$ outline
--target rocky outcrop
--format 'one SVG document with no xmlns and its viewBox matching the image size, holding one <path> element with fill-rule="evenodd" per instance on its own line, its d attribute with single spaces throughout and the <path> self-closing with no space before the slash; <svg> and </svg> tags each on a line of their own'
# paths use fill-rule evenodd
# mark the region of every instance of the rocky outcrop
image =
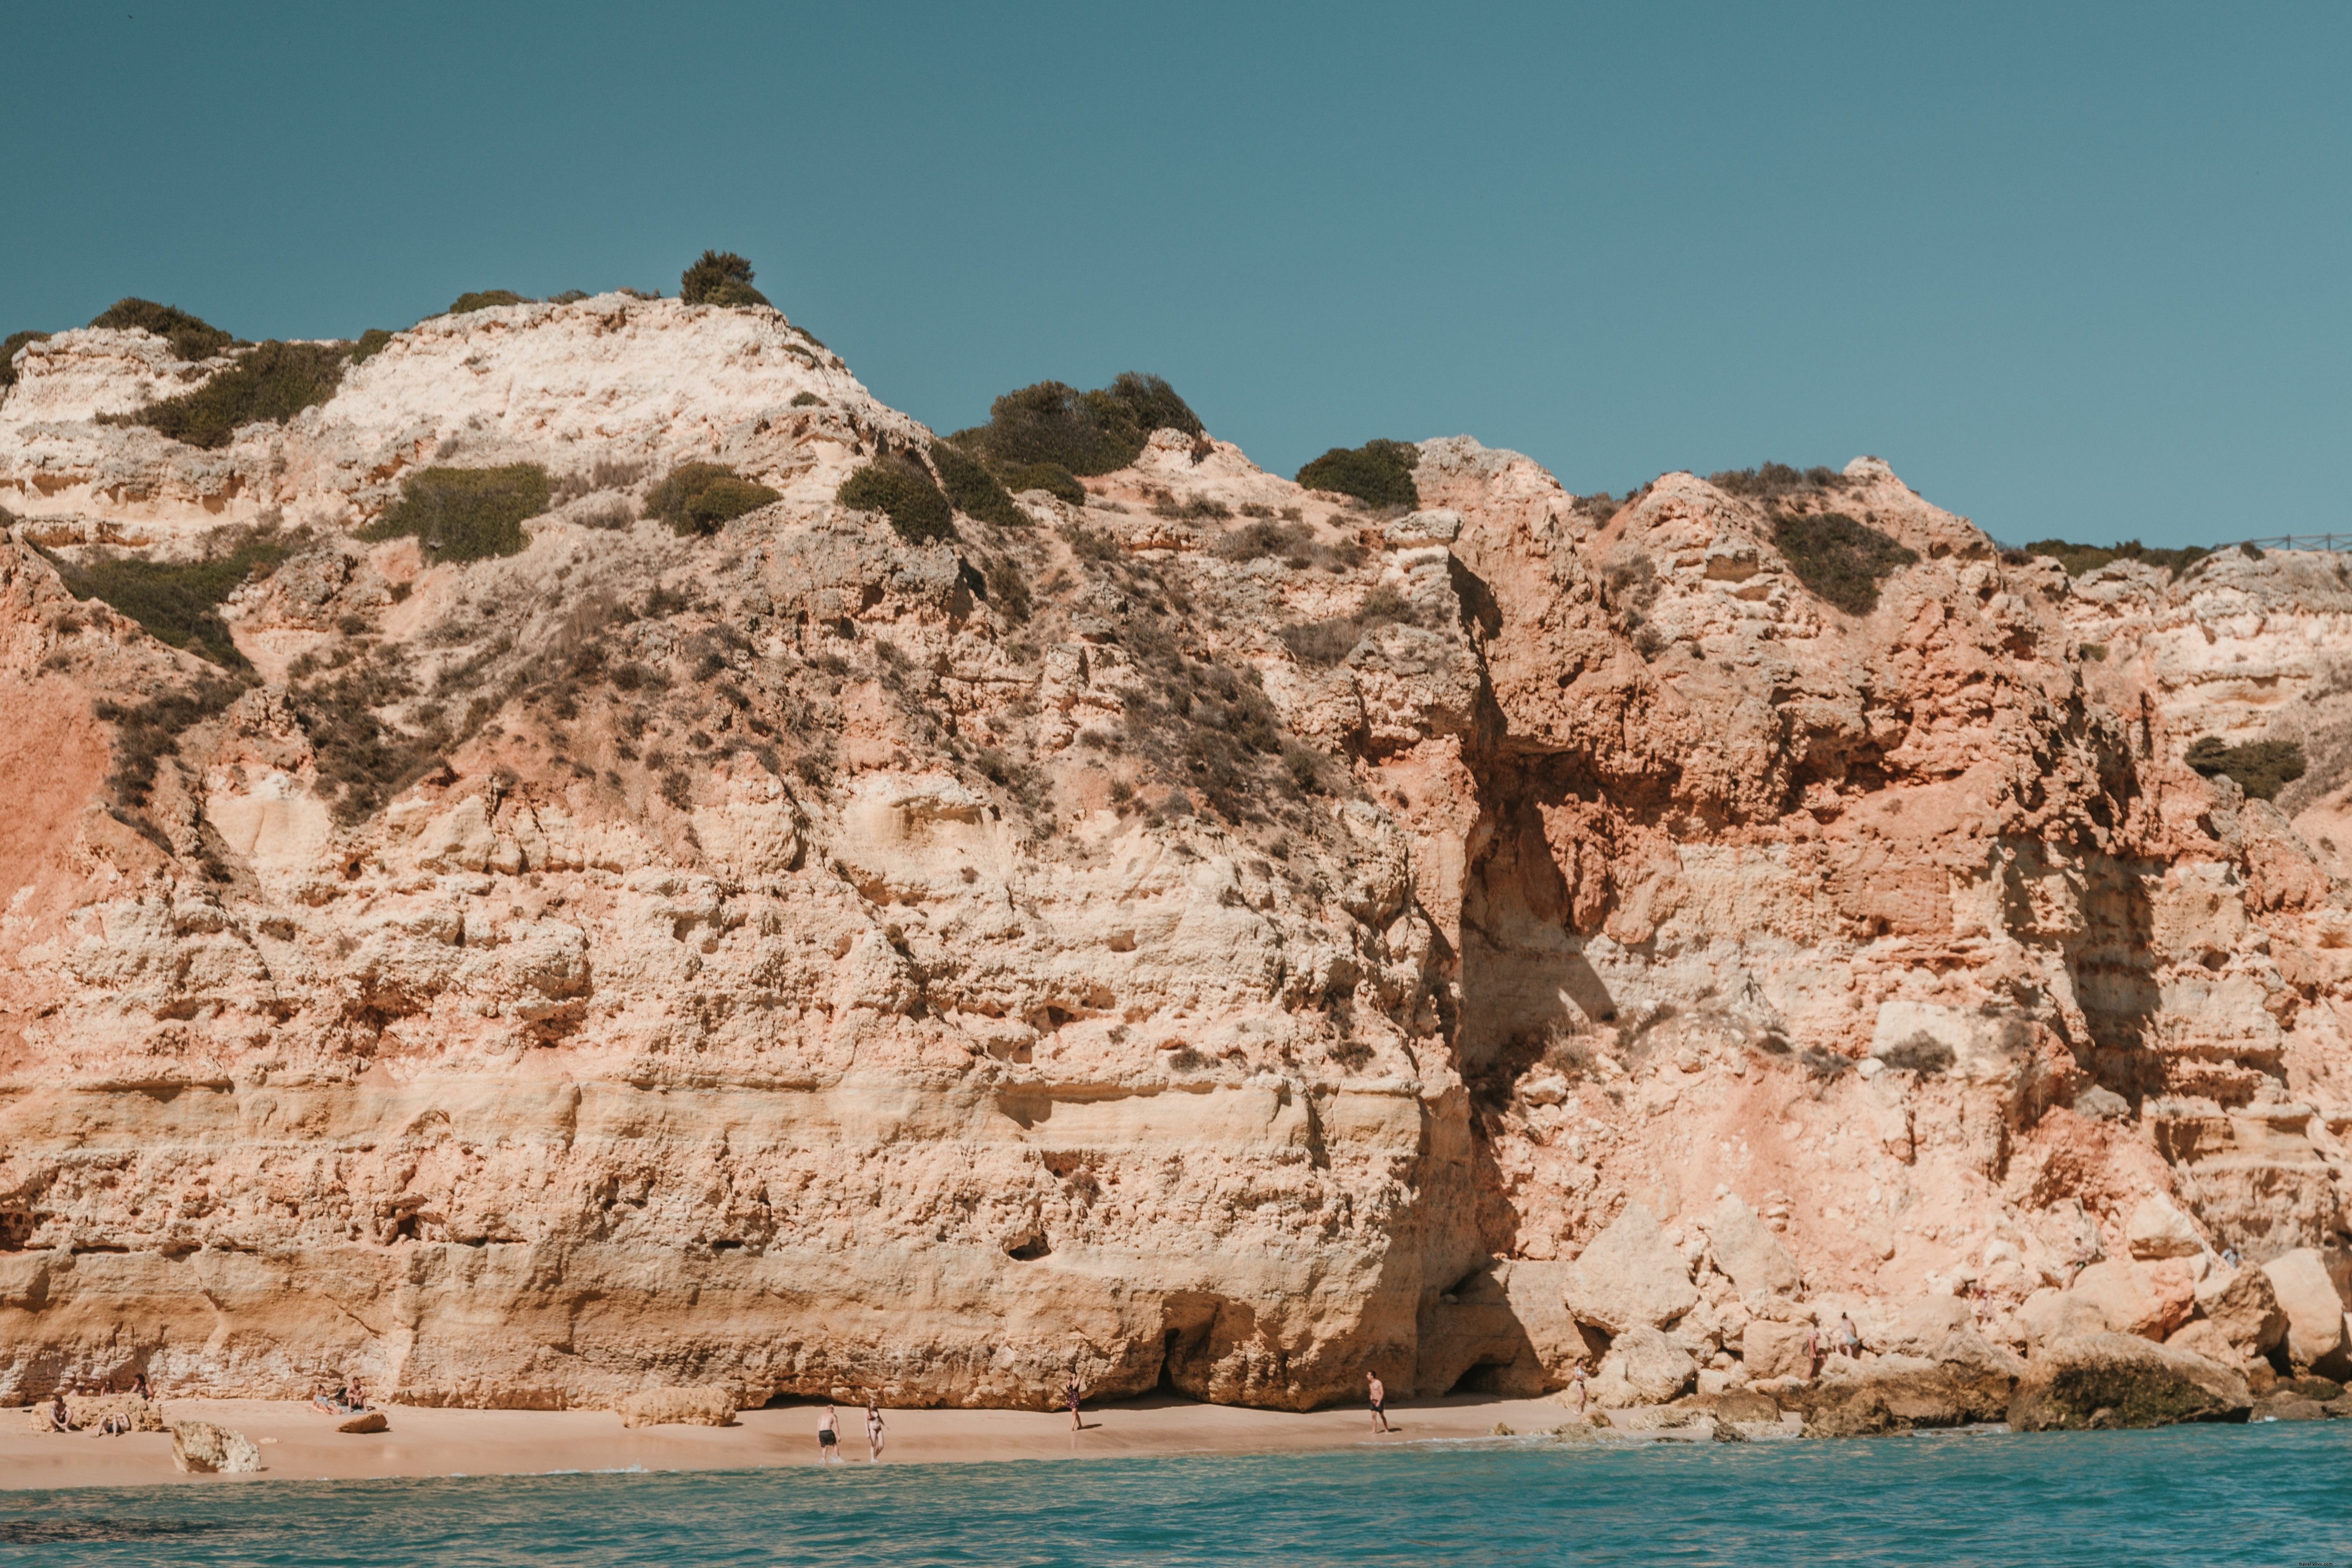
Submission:
<svg viewBox="0 0 2352 1568">
<path fill-rule="evenodd" d="M 2007 1419 L 2019 1432 L 2152 1426 L 2186 1422 L 2243 1422 L 2252 1402 L 2245 1380 L 2233 1371 L 2189 1352 L 2126 1334 L 2103 1333 L 2057 1341 L 2036 1352 L 2018 1383 Z"/>
<path fill-rule="evenodd" d="M 736 1399 L 725 1389 L 688 1387 L 641 1391 L 621 1398 L 617 1407 L 625 1427 L 673 1424 L 725 1426 L 735 1425 Z"/>
<path fill-rule="evenodd" d="M 205 452 L 100 419 L 213 376 L 138 332 L 68 331 L 28 348 L 0 408 L 0 499 L 23 517 L 0 552 L 0 757 L 13 804 L 0 833 L 0 1394 L 143 1369 L 197 1393 L 299 1394 L 323 1358 L 412 1403 L 602 1407 L 648 1385 L 944 1404 L 1045 1404 L 1075 1370 L 1096 1398 L 1150 1391 L 1292 1408 L 1355 1396 L 1369 1367 L 1397 1394 L 1558 1389 L 1579 1357 L 1627 1400 L 1805 1373 L 1807 1337 L 1849 1313 L 1896 1384 L 1853 1395 L 1853 1425 L 1921 1419 L 1957 1332 L 2032 1351 L 2113 1331 L 2271 1354 L 2259 1290 L 2226 1283 L 2294 1254 L 2290 1358 L 2340 1354 L 2343 1192 L 2351 921 L 2321 766 L 2273 807 L 2181 765 L 2193 733 L 2252 737 L 2267 691 L 2325 715 L 2340 609 L 2321 562 L 2230 558 L 2177 581 L 2126 564 L 2082 577 L 2013 559 L 1870 458 L 1779 486 L 1668 474 L 1622 503 L 1572 496 L 1531 460 L 1457 437 L 1420 445 L 1420 510 L 1385 517 L 1260 471 L 1234 446 L 1167 429 L 1075 506 L 1032 491 L 1024 516 L 919 546 L 831 498 L 854 466 L 929 440 L 778 313 L 613 297 L 436 318 L 352 368 L 327 403 Z M 308 540 L 220 608 L 248 668 L 227 673 L 68 593 L 46 552 L 184 557 L 247 521 Z M 526 461 L 566 481 L 514 556 L 428 566 L 416 542 L 352 539 L 419 466 Z M 667 464 L 723 460 L 783 498 L 695 540 L 625 517 Z M 1882 531 L 1910 558 L 1841 609 L 1789 519 L 1837 514 Z"/>
<path fill-rule="evenodd" d="M 1867 1363 L 1835 1356 L 1825 1363 L 1820 1378 L 1796 1396 L 1808 1436 L 1858 1436 L 2005 1420 L 2026 1364 L 1968 1328 L 1950 1331 L 1926 1355 L 1889 1352 Z"/>
<path fill-rule="evenodd" d="M 258 1447 L 245 1434 L 207 1422 L 185 1421 L 172 1424 L 173 1457 L 175 1468 L 184 1473 L 255 1473 L 263 1469 Z"/>
</svg>

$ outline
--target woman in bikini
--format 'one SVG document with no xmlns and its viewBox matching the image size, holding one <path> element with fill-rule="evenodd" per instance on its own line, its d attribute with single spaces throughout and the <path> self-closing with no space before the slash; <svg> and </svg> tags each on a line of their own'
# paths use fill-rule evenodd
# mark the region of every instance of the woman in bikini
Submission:
<svg viewBox="0 0 2352 1568">
<path fill-rule="evenodd" d="M 866 1405 L 866 1431 L 869 1445 L 869 1463 L 878 1463 L 884 1448 L 884 1420 L 870 1393 Z"/>
</svg>

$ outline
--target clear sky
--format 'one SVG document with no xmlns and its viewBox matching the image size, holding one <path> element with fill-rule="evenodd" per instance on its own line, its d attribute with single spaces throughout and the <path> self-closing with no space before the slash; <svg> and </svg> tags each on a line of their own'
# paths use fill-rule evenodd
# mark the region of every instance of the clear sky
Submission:
<svg viewBox="0 0 2352 1568">
<path fill-rule="evenodd" d="M 175 302 L 245 336 L 342 336 L 419 320 L 469 289 L 662 288 L 706 245 L 748 254 L 765 293 L 842 354 L 877 395 L 943 430 L 981 420 L 993 394 L 1046 376 L 1091 386 L 1129 367 L 1167 374 L 1214 431 L 1285 473 L 1332 444 L 1466 433 L 1535 455 L 1574 489 L 1623 489 L 1664 471 L 1884 456 L 1922 492 L 2013 542 L 2050 535 L 2170 544 L 2352 526 L 2345 508 L 2352 271 L 2352 7 L 2331 5 L 54 5 L 0 0 L 0 331 L 78 325 L 125 293 Z"/>
</svg>

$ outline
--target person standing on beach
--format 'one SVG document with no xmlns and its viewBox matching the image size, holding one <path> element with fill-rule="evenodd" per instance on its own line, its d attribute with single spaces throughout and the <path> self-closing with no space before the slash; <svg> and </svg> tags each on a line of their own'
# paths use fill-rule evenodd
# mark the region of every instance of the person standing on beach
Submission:
<svg viewBox="0 0 2352 1568">
<path fill-rule="evenodd" d="M 1372 1430 L 1377 1434 L 1393 1431 L 1384 1414 L 1385 1397 L 1385 1387 L 1377 1374 L 1367 1371 Z"/>
<path fill-rule="evenodd" d="M 1575 1361 L 1572 1370 L 1572 1384 L 1575 1395 L 1575 1414 L 1580 1417 L 1586 1414 L 1588 1398 L 1587 1373 L 1583 1360 L 1580 1357 Z"/>
<path fill-rule="evenodd" d="M 821 1463 L 832 1463 L 837 1458 L 837 1413 L 834 1405 L 829 1402 L 824 1414 L 818 1424 L 817 1434 Z"/>
<path fill-rule="evenodd" d="M 869 1463 L 878 1463 L 884 1448 L 884 1420 L 870 1392 L 866 1404 L 866 1431 L 869 1445 Z"/>
<path fill-rule="evenodd" d="M 1822 1365 L 1826 1358 L 1819 1327 L 1817 1325 L 1809 1331 L 1806 1343 L 1807 1371 L 1806 1374 L 1808 1381 L 1818 1378 Z"/>
<path fill-rule="evenodd" d="M 1065 1393 L 1066 1404 L 1072 1417 L 1072 1431 L 1083 1430 L 1083 1422 L 1080 1415 L 1082 1394 L 1079 1381 L 1075 1373 L 1069 1378 Z"/>
</svg>

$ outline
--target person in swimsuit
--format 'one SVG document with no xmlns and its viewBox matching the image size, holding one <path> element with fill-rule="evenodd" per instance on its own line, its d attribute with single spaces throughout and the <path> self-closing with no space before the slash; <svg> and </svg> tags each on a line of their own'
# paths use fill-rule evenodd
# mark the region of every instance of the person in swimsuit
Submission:
<svg viewBox="0 0 2352 1568">
<path fill-rule="evenodd" d="M 1826 1358 L 1819 1328 L 1817 1326 L 1808 1331 L 1806 1347 L 1807 1365 L 1807 1380 L 1817 1379 Z"/>
<path fill-rule="evenodd" d="M 821 1463 L 832 1463 L 837 1458 L 837 1414 L 835 1406 L 829 1402 L 824 1415 L 820 1420 L 817 1432 Z"/>
<path fill-rule="evenodd" d="M 1572 1372 L 1572 1385 L 1575 1395 L 1575 1412 L 1580 1417 L 1586 1414 L 1588 1398 L 1587 1373 L 1583 1360 L 1580 1357 L 1574 1363 Z"/>
<path fill-rule="evenodd" d="M 879 1462 L 884 1447 L 884 1420 L 870 1393 L 866 1405 L 866 1431 L 869 1445 L 869 1463 Z"/>
<path fill-rule="evenodd" d="M 1066 1388 L 1066 1400 L 1072 1417 L 1072 1431 L 1083 1430 L 1083 1423 L 1080 1413 L 1081 1400 L 1081 1390 L 1078 1379 L 1074 1373 L 1070 1378 Z"/>
<path fill-rule="evenodd" d="M 1837 1331 L 1837 1342 L 1839 1352 L 1849 1359 L 1859 1359 L 1861 1343 L 1858 1332 L 1849 1315 L 1842 1311 Z"/>
<path fill-rule="evenodd" d="M 47 1416 L 49 1429 L 53 1432 L 71 1432 L 73 1428 L 70 1414 L 63 1392 L 59 1391 L 53 1395 L 53 1404 Z"/>
<path fill-rule="evenodd" d="M 147 1375 L 142 1372 L 136 1374 L 131 1393 L 143 1403 L 153 1398 Z"/>
<path fill-rule="evenodd" d="M 1373 1431 L 1377 1434 L 1393 1431 L 1384 1414 L 1385 1395 L 1384 1385 L 1377 1374 L 1368 1372 L 1369 1394 Z"/>
</svg>

